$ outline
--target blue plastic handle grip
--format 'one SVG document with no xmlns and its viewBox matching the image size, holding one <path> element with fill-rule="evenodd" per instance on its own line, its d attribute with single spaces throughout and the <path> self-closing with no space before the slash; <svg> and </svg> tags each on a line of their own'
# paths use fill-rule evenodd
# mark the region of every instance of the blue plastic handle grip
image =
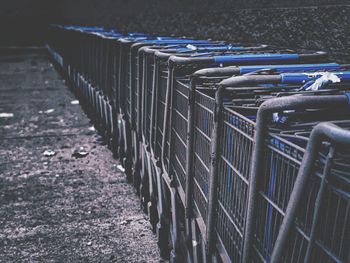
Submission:
<svg viewBox="0 0 350 263">
<path fill-rule="evenodd" d="M 205 48 L 199 47 L 198 50 L 217 51 L 221 51 L 230 50 L 234 51 L 243 50 L 247 49 L 247 48 L 239 46 L 235 47 L 237 46 L 220 46 L 216 47 L 206 47 L 208 48 L 204 47 Z"/>
<path fill-rule="evenodd" d="M 309 81 L 315 80 L 321 77 L 323 75 L 320 73 L 314 72 L 316 73 L 285 73 L 281 74 L 281 83 L 284 84 L 303 84 Z M 331 73 L 337 75 L 342 83 L 345 83 L 350 82 L 350 71 L 346 71 L 342 72 L 333 72 Z"/>
<path fill-rule="evenodd" d="M 274 61 L 281 61 L 294 60 L 298 60 L 300 55 L 296 54 L 279 54 L 267 53 L 265 54 L 257 54 L 237 55 L 217 56 L 214 57 L 215 64 L 216 63 L 221 63 L 238 62 L 236 63 L 245 62 L 256 62 L 267 61 L 265 62 Z"/>
<path fill-rule="evenodd" d="M 199 52 L 218 51 L 231 51 L 229 50 L 236 51 L 244 50 L 247 48 L 236 46 L 238 47 L 224 45 L 214 46 L 206 46 L 204 43 L 204 46 L 196 46 L 196 49 L 187 48 L 187 47 L 178 48 L 177 51 L 180 52 L 187 52 L 192 51 Z"/>
<path fill-rule="evenodd" d="M 340 69 L 340 65 L 336 63 L 324 63 L 322 64 L 305 64 L 285 65 L 268 65 L 248 66 L 241 66 L 240 69 L 240 74 L 244 74 L 260 70 L 268 69 L 272 69 L 277 71 L 281 73 L 284 72 L 302 71 L 331 70 L 338 70 Z"/>
<path fill-rule="evenodd" d="M 145 43 L 156 44 L 190 44 L 202 44 L 211 43 L 208 41 L 193 40 L 179 39 L 163 39 L 161 40 L 148 40 L 144 41 Z"/>
</svg>

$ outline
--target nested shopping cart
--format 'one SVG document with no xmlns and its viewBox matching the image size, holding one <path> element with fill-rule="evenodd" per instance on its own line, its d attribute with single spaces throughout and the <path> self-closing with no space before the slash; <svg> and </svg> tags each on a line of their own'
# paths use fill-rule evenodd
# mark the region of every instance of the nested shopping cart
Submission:
<svg viewBox="0 0 350 263">
<path fill-rule="evenodd" d="M 130 68 L 131 72 L 129 82 L 130 91 L 128 95 L 130 99 L 130 125 L 132 140 L 131 148 L 132 152 L 131 156 L 132 162 L 133 183 L 138 190 L 139 188 L 141 178 L 140 175 L 141 166 L 140 145 L 140 124 L 142 119 L 140 116 L 144 114 L 141 108 L 142 100 L 142 82 L 144 77 L 143 70 L 145 68 L 142 54 L 144 49 L 148 47 L 153 50 L 162 49 L 169 47 L 181 46 L 194 45 L 202 46 L 209 45 L 214 45 L 218 47 L 223 45 L 222 41 L 217 43 L 205 40 L 179 39 L 164 38 L 156 40 L 145 40 L 133 44 L 130 49 Z M 145 67 L 149 66 L 147 63 Z M 151 81 L 150 77 L 148 81 Z"/>
<path fill-rule="evenodd" d="M 200 70 L 193 75 L 193 79 L 191 84 L 193 93 L 190 97 L 193 100 L 189 104 L 198 107 L 196 114 L 194 115 L 191 109 L 188 119 L 193 127 L 192 121 L 201 128 L 204 124 L 198 124 L 204 117 L 206 119 L 205 124 L 206 128 L 201 130 L 198 134 L 203 137 L 195 145 L 190 148 L 199 147 L 195 156 L 192 151 L 187 157 L 202 158 L 207 158 L 198 160 L 196 167 L 192 165 L 193 161 L 189 158 L 189 161 L 182 156 L 185 156 L 184 149 L 193 143 L 191 137 L 192 132 L 188 132 L 190 133 L 188 145 L 186 145 L 186 140 L 187 132 L 186 128 L 188 124 L 186 117 L 183 116 L 187 110 L 189 88 L 190 84 L 188 80 L 177 79 L 174 85 L 175 93 L 174 91 L 172 111 L 175 116 L 172 122 L 168 125 L 172 131 L 172 137 L 174 141 L 174 146 L 171 151 L 169 163 L 173 166 L 171 173 L 173 173 L 177 185 L 180 198 L 190 215 L 190 206 L 193 196 L 184 194 L 188 189 L 191 182 L 186 180 L 187 179 L 185 171 L 190 170 L 189 174 L 198 173 L 203 174 L 207 177 L 210 161 L 210 150 L 211 146 L 210 135 L 212 128 L 212 117 L 214 100 L 212 96 L 215 91 L 212 89 L 206 96 L 195 96 L 195 86 L 203 83 L 209 88 L 226 76 L 242 74 L 253 71 L 262 70 L 293 71 L 322 70 L 336 70 L 341 67 L 334 63 L 330 64 L 302 65 L 269 65 L 253 66 L 237 67 L 215 68 Z M 205 229 L 205 224 L 201 218 L 197 216 L 198 221 L 202 221 L 199 225 L 203 225 Z M 200 165 L 206 165 L 203 170 Z M 191 169 L 197 170 L 192 173 Z M 194 97 L 197 100 L 194 102 Z"/>
<path fill-rule="evenodd" d="M 208 43 L 208 41 L 176 39 L 168 37 L 150 37 L 146 38 L 142 37 L 130 38 L 121 39 L 118 41 L 119 49 L 119 62 L 118 85 L 117 85 L 119 97 L 124 99 L 120 100 L 119 111 L 121 115 L 120 122 L 121 139 L 120 142 L 120 157 L 123 162 L 129 180 L 132 181 L 132 165 L 133 149 L 132 144 L 133 140 L 132 127 L 134 124 L 134 118 L 132 118 L 132 114 L 135 110 L 131 108 L 132 97 L 135 93 L 132 89 L 136 75 L 136 63 L 132 60 L 137 59 L 137 54 L 132 54 L 131 46 L 137 43 L 142 42 L 150 45 L 154 44 L 165 45 L 169 43 L 181 41 L 196 42 L 204 42 Z"/>
<path fill-rule="evenodd" d="M 191 212 L 191 204 L 193 196 L 186 193 L 194 186 L 191 186 L 191 180 L 187 180 L 187 173 L 189 177 L 192 173 L 198 173 L 205 174 L 204 170 L 208 171 L 209 165 L 211 142 L 210 138 L 212 127 L 214 102 L 213 95 L 215 92 L 215 83 L 219 82 L 223 79 L 233 75 L 239 75 L 257 71 L 267 71 L 285 72 L 319 70 L 337 70 L 342 67 L 335 63 L 329 63 L 327 64 L 321 64 L 279 65 L 243 66 L 239 67 L 235 66 L 220 68 L 213 68 L 200 70 L 193 74 L 191 80 L 179 78 L 175 80 L 172 101 L 173 120 L 168 124 L 173 142 L 169 157 L 171 165 L 169 173 L 173 175 L 182 204 L 187 210 L 186 215 L 189 219 Z M 208 94 L 204 95 L 196 90 L 197 85 L 208 89 Z M 201 217 L 197 216 L 198 221 L 200 221 L 202 232 L 205 232 L 205 224 Z M 198 132 L 198 142 L 193 146 L 193 132 Z M 193 166 L 193 158 L 198 158 L 196 166 Z M 193 147 L 197 147 L 196 156 L 193 152 Z M 197 126 L 196 131 L 193 131 L 193 125 Z M 199 124 L 204 119 L 206 119 L 205 123 Z M 206 128 L 200 129 L 204 124 Z M 187 154 L 189 149 L 192 153 Z M 196 113 L 193 112 L 196 106 Z M 185 221 L 183 216 L 181 221 Z M 189 110 L 189 116 L 186 115 Z M 199 136 L 203 136 L 201 140 Z"/>
<path fill-rule="evenodd" d="M 350 225 L 350 207 L 349 203 L 350 199 L 349 170 L 350 123 L 347 119 L 346 121 L 329 123 L 320 123 L 312 130 L 311 134 L 294 133 L 293 135 L 307 144 L 304 156 L 301 162 L 299 171 L 295 180 L 295 185 L 290 195 L 290 200 L 286 209 L 285 216 L 282 222 L 273 251 L 271 258 L 271 262 L 279 262 L 286 259 L 291 248 L 291 241 L 297 242 L 300 241 L 297 248 L 301 247 L 302 255 L 299 259 L 304 262 L 348 262 L 350 259 L 349 251 Z M 307 221 L 308 239 L 296 238 L 300 232 L 300 222 L 299 218 L 308 219 Z M 298 254 L 293 251 L 294 258 L 297 259 Z M 305 200 L 310 197 L 311 200 L 306 203 Z"/>
<path fill-rule="evenodd" d="M 311 123 L 322 121 L 348 119 L 347 102 L 347 84 L 333 84 L 329 89 L 319 90 L 305 90 L 300 87 L 322 77 L 322 73 L 310 74 L 296 74 L 287 73 L 279 75 L 254 75 L 238 77 L 223 81 L 216 95 L 217 122 L 214 122 L 214 128 L 212 141 L 213 157 L 215 161 L 210 168 L 210 178 L 204 189 L 208 191 L 208 200 L 214 202 L 207 205 L 207 214 L 212 213 L 212 222 L 208 214 L 207 231 L 206 230 L 209 247 L 212 241 L 212 250 L 216 244 L 223 248 L 229 260 L 241 262 L 261 262 L 269 261 L 278 229 L 284 215 L 284 210 L 288 203 L 291 190 L 304 152 L 302 146 L 289 141 L 280 134 L 289 127 L 297 124 L 302 127 L 312 127 Z M 335 74 L 339 77 L 341 83 L 347 83 L 349 79 L 348 71 Z M 302 258 L 302 249 L 298 246 L 287 258 L 297 255 Z M 307 236 L 307 231 L 303 229 L 302 235 Z M 295 245 L 301 245 L 303 240 L 299 240 Z M 232 88 L 229 92 L 225 86 Z"/>
<path fill-rule="evenodd" d="M 229 46 L 223 42 L 214 42 L 206 40 L 181 39 L 171 38 L 164 38 L 154 40 L 150 39 L 136 42 L 131 47 L 129 51 L 130 53 L 130 60 L 129 64 L 130 72 L 128 88 L 127 92 L 128 104 L 127 106 L 130 112 L 129 116 L 130 122 L 130 129 L 132 133 L 132 146 L 131 144 L 132 153 L 131 157 L 133 161 L 133 177 L 136 188 L 139 184 L 140 157 L 139 156 L 140 152 L 139 141 L 140 136 L 138 132 L 139 130 L 141 120 L 140 115 L 142 115 L 141 107 L 142 101 L 141 90 L 143 75 L 144 77 L 143 70 L 144 67 L 143 62 L 143 58 L 142 54 L 146 47 L 153 52 L 158 49 L 166 49 L 175 53 L 181 47 L 183 53 L 192 52 L 194 47 L 202 48 L 203 52 L 205 52 L 203 48 L 208 46 L 215 47 L 219 50 L 228 49 L 233 50 L 244 49 L 241 47 L 231 45 Z"/>
<path fill-rule="evenodd" d="M 158 127 L 157 132 L 161 132 L 163 124 L 163 122 L 160 118 L 162 113 L 164 109 L 161 109 L 161 106 L 165 103 L 156 99 L 157 95 L 153 95 L 153 90 L 158 93 L 157 89 L 158 85 L 158 79 L 160 75 L 157 64 L 153 64 L 154 66 L 149 66 L 148 62 L 143 64 L 144 72 L 147 74 L 143 73 L 143 71 L 137 70 L 141 74 L 146 78 L 147 75 L 147 81 L 144 79 L 143 83 L 148 85 L 148 88 L 143 85 L 142 90 L 139 91 L 142 96 L 138 96 L 139 99 L 138 102 L 141 106 L 144 101 L 143 97 L 146 91 L 148 95 L 148 103 L 151 104 L 148 110 L 143 108 L 139 112 L 147 115 L 143 115 L 151 120 L 151 125 L 148 125 L 153 128 L 150 131 L 146 128 L 145 134 L 149 131 L 149 136 L 153 138 L 157 136 L 158 140 L 155 148 L 150 145 L 145 145 L 144 150 L 147 146 L 146 154 L 143 154 L 143 157 L 148 156 L 145 161 L 148 165 L 149 174 L 155 175 L 157 176 L 149 176 L 149 186 L 143 188 L 145 189 L 150 188 L 150 199 L 155 200 L 148 203 L 150 208 L 158 206 L 158 213 L 158 214 L 162 214 L 163 209 L 162 208 L 163 206 L 158 194 L 164 195 L 164 191 L 160 191 L 161 186 L 164 182 L 160 179 L 162 171 L 161 172 L 159 165 L 159 157 L 151 158 L 150 156 L 154 156 L 154 152 L 158 152 L 158 157 L 159 155 L 162 141 L 160 135 L 154 133 L 154 126 Z M 239 46 L 235 46 L 215 47 L 203 47 L 207 44 L 201 44 L 200 50 L 209 52 L 211 48 L 215 48 L 213 49 L 221 54 L 225 51 L 230 53 L 247 51 L 253 52 L 267 47 L 265 46 L 252 47 L 246 46 L 245 47 Z M 189 53 L 189 48 L 183 48 L 179 51 L 178 49 L 171 48 L 167 50 L 158 51 L 161 57 L 160 58 L 166 71 L 167 60 L 173 52 L 180 52 L 180 56 L 188 56 L 188 54 L 181 54 L 184 53 Z M 148 58 L 151 63 L 154 63 L 154 48 L 147 48 L 143 47 L 139 53 L 143 52 L 142 53 L 148 57 L 144 60 L 146 61 Z M 154 222 L 158 222 L 158 229 L 159 227 L 159 222 L 163 220 L 157 219 L 150 221 Z M 142 122 L 137 125 L 140 131 L 142 124 Z M 152 74 L 147 73 L 147 71 L 150 72 L 153 68 L 155 69 Z M 141 56 L 139 59 L 139 64 L 143 61 Z M 157 213 L 157 212 L 153 213 L 150 212 L 151 218 L 155 217 L 151 215 Z M 143 121 L 146 125 L 142 128 L 145 130 L 145 126 L 147 125 L 147 121 Z M 183 53 L 183 49 L 187 49 L 187 51 Z M 152 100 L 158 100 L 155 104 Z M 140 122 L 143 119 L 138 118 Z M 154 171 L 158 169 L 158 173 Z M 165 92 L 162 97 L 164 98 Z M 156 151 L 153 150 L 157 147 Z M 197 54 L 203 54 L 198 52 Z M 156 122 L 156 125 L 152 124 Z M 160 242 L 163 244 L 166 242 Z M 150 134 L 155 135 L 154 137 Z M 147 105 L 145 102 L 144 105 Z M 180 45 L 179 43 L 176 45 Z M 192 53 L 194 52 L 192 49 Z M 168 216 L 164 216 L 165 218 Z M 150 110 L 152 113 L 151 115 Z"/>
<path fill-rule="evenodd" d="M 153 193 L 152 184 L 149 188 L 148 171 L 150 161 L 148 143 L 145 143 L 146 138 L 148 139 L 150 134 L 151 112 L 151 105 L 154 71 L 154 53 L 158 50 L 164 50 L 164 52 L 174 52 L 180 50 L 191 50 L 187 46 L 196 47 L 202 48 L 214 47 L 223 49 L 229 46 L 220 42 L 197 41 L 180 39 L 181 40 L 146 41 L 135 43 L 131 48 L 132 60 L 133 67 L 135 72 L 131 76 L 131 114 L 131 126 L 133 137 L 132 143 L 133 153 L 133 182 L 136 189 L 139 189 L 140 195 L 144 209 L 149 211 L 150 217 L 153 225 L 156 217 L 152 215 L 152 207 L 148 206 L 150 196 L 149 192 Z M 235 47 L 230 46 L 231 49 Z"/>
<path fill-rule="evenodd" d="M 236 51 L 261 50 L 267 47 L 263 45 L 256 47 L 250 46 L 252 47 L 238 45 L 217 43 L 213 42 L 209 44 L 207 43 L 199 43 L 185 44 L 182 41 L 170 46 L 145 46 L 145 43 L 141 43 L 143 47 L 138 49 L 138 58 L 134 60 L 138 62 L 136 73 L 139 75 L 137 81 L 134 81 L 136 88 L 132 94 L 134 94 L 134 105 L 131 103 L 135 116 L 131 119 L 136 119 L 134 126 L 137 130 L 134 130 L 135 136 L 135 143 L 133 143 L 135 151 L 134 155 L 135 163 L 141 163 L 141 173 L 135 172 L 134 175 L 134 183 L 136 187 L 141 186 L 141 189 L 148 189 L 143 185 L 148 183 L 147 177 L 145 174 L 150 173 L 154 174 L 154 172 L 147 172 L 150 168 L 151 151 L 150 146 L 152 115 L 154 109 L 152 99 L 154 89 L 154 85 L 158 85 L 154 81 L 156 72 L 154 55 L 156 51 L 166 53 L 168 57 L 171 55 L 176 54 L 184 56 L 188 56 L 189 53 L 194 53 L 198 54 L 204 52 L 221 52 L 228 51 L 232 52 Z M 143 198 L 145 204 L 146 204 L 147 198 Z M 135 45 L 139 47 L 140 43 Z M 135 146 L 139 143 L 139 147 Z"/>
</svg>

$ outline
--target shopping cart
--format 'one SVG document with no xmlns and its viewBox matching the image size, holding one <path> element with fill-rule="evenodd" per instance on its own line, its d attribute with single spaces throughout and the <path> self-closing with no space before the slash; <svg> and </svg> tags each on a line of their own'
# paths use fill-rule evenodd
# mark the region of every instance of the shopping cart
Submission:
<svg viewBox="0 0 350 263">
<path fill-rule="evenodd" d="M 270 262 L 279 262 L 287 257 L 292 256 L 291 259 L 299 259 L 304 262 L 322 262 L 326 261 L 333 262 L 347 262 L 350 260 L 349 249 L 350 225 L 349 214 L 349 155 L 350 135 L 349 131 L 350 125 L 349 121 L 343 121 L 334 126 L 334 123 L 324 123 L 318 124 L 307 138 L 308 143 L 300 167 L 290 198 L 276 241 Z M 306 229 L 307 229 L 308 239 L 300 238 L 300 222 L 299 218 L 308 219 Z M 299 241 L 298 247 L 299 251 L 291 251 L 290 244 L 295 244 Z M 305 200 L 308 200 L 306 207 Z M 299 254 L 301 250 L 303 255 Z"/>
<path fill-rule="evenodd" d="M 134 92 L 132 92 L 134 99 L 132 99 L 131 108 L 134 109 L 134 115 L 132 119 L 136 119 L 134 126 L 133 124 L 134 140 L 134 164 L 135 170 L 133 175 L 135 187 L 140 187 L 141 196 L 146 207 L 147 201 L 148 199 L 143 197 L 148 194 L 141 189 L 149 189 L 143 185 L 148 184 L 147 175 L 149 173 L 155 174 L 149 171 L 150 169 L 154 170 L 150 165 L 150 149 L 152 114 L 152 104 L 153 86 L 156 72 L 154 55 L 156 51 L 168 54 L 168 56 L 175 54 L 186 56 L 190 53 L 200 54 L 202 52 L 221 52 L 228 51 L 232 52 L 236 51 L 246 51 L 261 50 L 267 47 L 264 45 L 256 46 L 248 46 L 233 44 L 225 44 L 212 42 L 212 43 L 187 44 L 178 43 L 177 45 L 165 46 L 146 46 L 142 43 L 142 48 L 140 48 L 140 43 L 135 44 L 138 48 L 138 57 L 133 61 L 137 61 L 136 68 L 136 75 L 137 80 L 134 80 L 134 85 L 137 89 L 133 88 Z M 138 163 L 141 170 L 141 174 L 136 168 Z"/>
<path fill-rule="evenodd" d="M 177 187 L 181 193 L 180 197 L 184 203 L 186 196 L 184 192 L 186 189 L 184 174 L 192 174 L 187 172 L 187 164 L 186 156 L 195 156 L 191 153 L 183 154 L 187 152 L 186 148 L 187 136 L 186 123 L 189 86 L 189 76 L 192 70 L 207 66 L 213 66 L 214 57 L 196 57 L 192 58 L 174 57 L 174 61 L 170 60 L 170 63 L 175 63 L 170 66 L 177 70 L 174 78 L 168 77 L 168 79 L 174 79 L 167 86 L 167 97 L 164 93 L 165 98 L 172 98 L 173 102 L 168 100 L 166 109 L 171 109 L 170 114 L 173 114 L 175 120 L 166 117 L 167 121 L 160 121 L 162 128 L 155 125 L 159 131 L 165 130 L 166 136 L 161 138 L 163 146 L 159 147 L 163 152 L 163 162 L 164 180 L 169 188 L 174 188 L 170 186 L 170 182 L 174 181 L 175 185 L 179 184 L 183 187 Z M 199 153 L 208 160 L 198 160 L 198 163 L 194 170 L 198 173 L 204 172 L 203 163 L 207 163 L 209 168 L 210 146 L 204 141 L 210 138 L 211 127 L 206 127 L 205 130 L 200 131 L 200 135 L 203 136 L 202 141 L 197 143 Z M 193 117 L 194 121 L 199 121 L 206 116 L 209 118 L 212 113 L 214 102 L 209 96 L 204 96 L 200 98 L 203 101 L 191 101 L 189 105 L 198 105 L 202 104 L 201 110 L 203 115 L 197 115 Z M 240 64 L 237 58 L 242 57 L 247 58 L 247 55 L 232 55 L 233 60 L 230 64 Z M 270 61 L 277 63 L 282 56 L 276 53 L 271 55 Z M 250 54 L 252 59 L 250 63 L 254 64 L 258 62 L 253 57 L 269 57 L 265 55 L 257 54 Z M 162 101 L 162 96 L 155 95 L 158 101 L 152 105 L 160 105 Z M 201 217 L 198 217 L 199 225 L 202 226 L 206 224 L 200 222 Z M 323 55 L 315 56 L 314 59 L 321 59 Z M 315 55 L 310 53 L 310 57 L 305 55 L 306 60 Z M 172 210 L 174 214 L 176 204 L 174 202 Z M 241 63 L 249 63 L 249 60 L 244 59 Z M 161 116 L 162 111 L 158 112 L 156 118 Z M 172 167 L 169 167 L 169 172 L 167 163 L 171 163 Z M 165 75 L 164 86 L 166 85 L 166 79 L 167 75 Z M 164 114 L 167 115 L 169 113 L 163 109 Z M 160 85 L 158 92 L 163 91 Z M 176 85 L 180 82 L 185 83 L 182 85 Z M 187 195 L 190 200 L 192 196 Z M 153 146 L 158 146 L 155 142 Z M 278 59 L 275 62 L 274 57 Z M 202 231 L 203 232 L 204 227 L 201 227 Z M 155 147 L 156 152 L 157 155 L 157 148 Z M 212 70 L 219 70 L 217 69 L 209 69 Z M 178 231 L 174 229 L 173 232 Z"/>
<path fill-rule="evenodd" d="M 288 203 L 289 197 L 303 152 L 301 147 L 291 143 L 276 134 L 280 133 L 276 127 L 271 121 L 272 114 L 277 112 L 281 115 L 273 117 L 286 130 L 286 117 L 290 122 L 297 121 L 306 123 L 332 119 L 345 119 L 349 117 L 344 107 L 347 97 L 339 90 L 346 89 L 346 86 L 335 87 L 331 90 L 313 91 L 299 90 L 301 86 L 320 77 L 319 73 L 315 74 L 287 74 L 277 75 L 255 75 L 238 77 L 223 81 L 220 85 L 231 86 L 234 96 L 229 99 L 232 103 L 224 102 L 225 88 L 219 88 L 216 99 L 219 106 L 218 120 L 213 139 L 213 159 L 217 158 L 215 163 L 210 168 L 210 185 L 207 184 L 209 202 L 214 199 L 213 204 L 207 208 L 211 210 L 213 222 L 208 215 L 207 232 L 209 245 L 215 239 L 224 247 L 231 260 L 247 262 L 254 261 L 268 261 L 285 207 Z M 348 72 L 342 72 L 338 75 L 342 83 L 348 83 Z M 317 96 L 305 96 L 305 94 L 325 94 Z M 270 99 L 277 96 L 283 96 L 282 98 Z M 220 136 L 215 132 L 221 130 Z M 266 132 L 273 127 L 274 131 Z M 237 188 L 229 189 L 230 185 Z M 304 96 L 294 96 L 300 93 Z M 256 96 L 260 97 L 256 103 Z M 270 103 L 274 109 L 269 108 Z M 334 110 L 327 108 L 333 106 Z M 226 137 L 230 143 L 229 148 Z M 253 85 L 252 89 L 246 88 Z M 231 232 L 226 231 L 231 228 Z M 239 88 L 242 85 L 246 87 Z"/>
<path fill-rule="evenodd" d="M 163 159 L 162 168 L 158 171 L 164 173 L 163 179 L 162 183 L 166 182 L 167 187 L 171 189 L 170 185 L 171 179 L 168 175 L 167 169 L 168 157 L 164 159 L 164 153 L 170 154 L 174 148 L 168 145 L 170 141 L 167 136 L 163 137 L 163 129 L 166 130 L 167 126 L 170 127 L 168 119 L 164 120 L 164 115 L 169 113 L 164 109 L 166 103 L 165 98 L 167 97 L 164 91 L 165 87 L 172 87 L 173 84 L 168 80 L 177 79 L 169 74 L 173 74 L 172 70 L 178 70 L 174 75 L 178 78 L 185 77 L 195 70 L 207 66 L 215 66 L 215 56 L 212 57 L 208 56 L 182 57 L 174 57 L 174 61 L 170 60 L 169 65 L 169 69 L 167 63 L 168 55 L 165 55 L 158 51 L 156 54 L 156 60 L 159 72 L 156 76 L 154 86 L 156 90 L 153 94 L 155 101 L 151 104 L 156 106 L 155 114 L 151 123 L 151 133 L 153 132 L 150 145 L 151 157 L 152 155 L 155 163 L 156 163 L 163 151 Z M 248 57 L 254 58 L 260 56 L 257 52 L 246 55 L 232 55 L 233 61 L 232 59 L 231 64 L 249 64 Z M 301 58 L 293 61 L 309 61 L 313 59 L 320 60 L 324 57 L 324 53 L 313 53 L 294 57 Z M 287 54 L 285 58 L 282 54 L 273 53 L 269 60 L 276 63 L 287 60 L 292 59 L 293 55 Z M 265 64 L 269 57 L 265 52 L 260 58 L 265 58 Z M 260 63 L 253 59 L 252 59 L 251 64 Z M 237 61 L 239 57 L 245 58 L 241 62 Z M 175 205 L 174 203 L 171 210 L 175 212 Z M 167 109 L 174 107 L 168 104 Z M 174 96 L 173 93 L 167 93 L 171 96 Z M 230 62 L 226 57 L 226 63 Z M 157 174 L 155 178 L 161 178 Z M 164 192 L 164 190 L 158 190 L 158 192 Z M 179 143 L 176 147 L 180 147 Z M 165 149 L 173 149 L 170 151 Z M 183 159 L 183 155 L 179 157 Z M 274 58 L 278 59 L 275 62 Z M 166 58 L 162 60 L 163 56 Z M 220 65 L 222 61 L 218 60 L 216 61 L 220 61 Z M 168 205 L 165 207 L 172 207 Z M 169 201 L 170 197 L 167 198 Z M 158 181 L 157 179 L 153 181 Z"/>
<path fill-rule="evenodd" d="M 141 138 L 141 117 L 144 113 L 142 108 L 143 92 L 142 84 L 144 77 L 149 76 L 144 74 L 148 69 L 149 66 L 151 71 L 153 66 L 148 63 L 144 65 L 143 56 L 145 50 L 150 51 L 153 53 L 157 50 L 162 49 L 166 49 L 170 47 L 185 47 L 189 45 L 193 46 L 194 45 L 202 47 L 209 45 L 214 45 L 218 48 L 224 44 L 221 42 L 212 42 L 205 40 L 177 39 L 163 39 L 154 41 L 150 40 L 138 42 L 133 44 L 130 49 L 130 67 L 131 71 L 130 78 L 130 118 L 132 138 L 132 156 L 131 154 L 132 160 L 133 182 L 136 189 L 139 189 L 143 176 L 140 176 L 141 164 L 141 144 L 140 146 Z M 152 74 L 148 79 L 149 84 L 152 85 Z M 139 192 L 143 192 L 141 188 Z"/>
<path fill-rule="evenodd" d="M 202 40 L 180 39 L 176 39 L 168 37 L 162 37 L 136 38 L 132 38 L 127 38 L 121 39 L 118 41 L 119 49 L 119 60 L 118 85 L 117 85 L 119 97 L 124 99 L 120 101 L 119 108 L 120 116 L 120 133 L 121 135 L 119 156 L 123 163 L 129 180 L 132 181 L 132 176 L 133 138 L 132 129 L 134 126 L 136 119 L 135 120 L 131 114 L 135 112 L 132 106 L 132 98 L 135 93 L 133 89 L 136 70 L 137 60 L 135 64 L 132 59 L 137 59 L 137 53 L 133 54 L 134 49 L 130 48 L 137 43 L 148 45 L 166 45 L 180 42 L 185 43 L 207 43 L 210 41 Z"/>
</svg>

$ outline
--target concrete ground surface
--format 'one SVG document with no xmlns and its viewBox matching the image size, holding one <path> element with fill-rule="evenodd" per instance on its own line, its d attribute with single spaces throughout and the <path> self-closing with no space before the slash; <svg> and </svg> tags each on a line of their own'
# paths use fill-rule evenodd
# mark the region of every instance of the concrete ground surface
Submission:
<svg viewBox="0 0 350 263">
<path fill-rule="evenodd" d="M 110 151 L 100 141 L 90 122 L 61 77 L 54 68 L 44 52 L 30 51 L 16 54 L 0 55 L 0 262 L 161 262 L 155 236 L 152 232 L 147 218 L 140 209 L 139 201 L 132 187 L 127 184 L 124 174 L 119 171 Z M 89 154 L 81 158 L 76 158 L 74 153 L 82 151 Z"/>
</svg>

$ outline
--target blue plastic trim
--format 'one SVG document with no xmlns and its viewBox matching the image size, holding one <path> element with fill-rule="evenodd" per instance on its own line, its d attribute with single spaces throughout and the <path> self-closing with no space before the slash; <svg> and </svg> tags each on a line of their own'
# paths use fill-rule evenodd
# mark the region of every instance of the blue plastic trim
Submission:
<svg viewBox="0 0 350 263">
<path fill-rule="evenodd" d="M 189 52 L 193 51 L 194 52 L 201 52 L 220 51 L 235 51 L 248 50 L 246 49 L 248 48 L 236 46 L 238 47 L 224 45 L 212 46 L 207 46 L 204 44 L 200 46 L 195 46 L 196 48 L 195 50 L 185 47 L 179 48 L 177 51 L 181 53 Z"/>
<path fill-rule="evenodd" d="M 221 63 L 238 62 L 236 63 L 245 62 L 251 62 L 272 61 L 277 61 L 282 60 L 280 61 L 298 60 L 300 55 L 296 54 L 279 54 L 267 53 L 265 54 L 255 54 L 237 55 L 217 56 L 214 57 L 215 63 Z"/>
<path fill-rule="evenodd" d="M 289 65 L 268 65 L 248 66 L 241 66 L 240 69 L 240 74 L 245 74 L 256 71 L 260 70 L 269 69 L 275 70 L 280 73 L 285 72 L 299 71 L 324 70 L 340 70 L 340 65 L 336 63 L 325 63 L 321 64 L 309 64 Z"/>
<path fill-rule="evenodd" d="M 148 40 L 143 41 L 144 43 L 157 44 L 192 44 L 201 44 L 212 43 L 209 41 L 200 40 L 196 40 L 178 39 L 169 39 L 155 40 L 150 39 Z"/>
</svg>

